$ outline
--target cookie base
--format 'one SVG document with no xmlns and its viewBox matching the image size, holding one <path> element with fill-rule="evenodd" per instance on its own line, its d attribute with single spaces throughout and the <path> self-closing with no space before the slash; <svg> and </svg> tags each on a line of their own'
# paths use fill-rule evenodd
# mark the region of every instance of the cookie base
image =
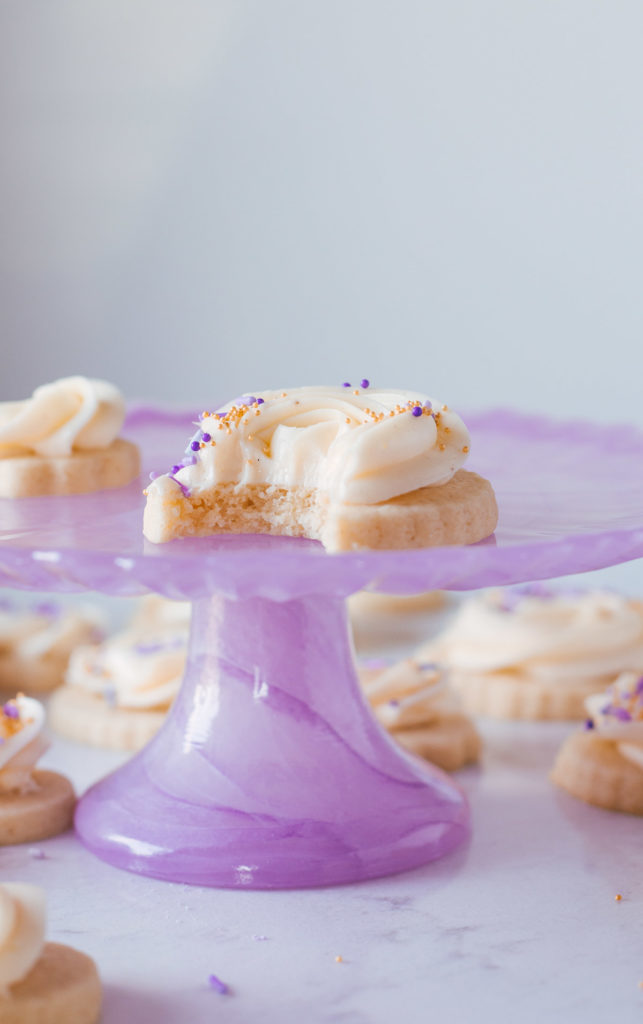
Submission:
<svg viewBox="0 0 643 1024">
<path fill-rule="evenodd" d="M 572 735 L 563 743 L 550 775 L 552 781 L 576 798 L 602 808 L 636 815 L 643 815 L 643 771 L 619 752 L 616 741 L 603 739 L 590 730 Z"/>
<path fill-rule="evenodd" d="M 507 673 L 491 673 L 479 675 L 449 670 L 449 681 L 453 689 L 458 695 L 464 710 L 471 714 L 511 720 L 544 720 L 579 721 L 586 717 L 584 700 L 597 691 L 596 679 L 577 684 L 536 681 Z"/>
<path fill-rule="evenodd" d="M 159 478 L 149 491 L 144 516 L 144 534 L 151 542 L 160 543 L 179 537 L 210 535 L 223 532 L 242 533 L 265 533 L 289 536 L 302 536 L 321 541 L 329 552 L 368 549 L 402 549 L 475 543 L 489 536 L 497 525 L 498 514 L 494 492 L 488 481 L 472 472 L 460 470 L 445 485 L 422 488 L 375 505 L 328 504 L 315 490 L 282 488 L 270 485 L 238 486 L 234 484 L 223 484 L 209 490 L 184 495 L 177 483 L 168 477 Z"/>
<path fill-rule="evenodd" d="M 94 961 L 85 954 L 65 945 L 49 942 L 44 945 L 40 958 L 24 978 L 10 987 L 8 996 L 0 996 L 0 1021 L 4 1024 L 95 1024 L 99 1017 L 102 999 L 101 983 Z"/>
<path fill-rule="evenodd" d="M 74 452 L 68 456 L 41 457 L 36 455 L 11 457 L 0 459 L 0 498 L 14 498 L 50 495 L 64 495 L 79 494 L 122 487 L 132 482 L 140 474 L 140 454 L 137 445 L 118 437 L 108 448 Z"/>
<path fill-rule="evenodd" d="M 456 713 L 449 715 L 445 715 L 431 725 L 395 730 L 391 730 L 391 736 L 408 751 L 428 761 L 449 772 L 455 771 L 467 764 L 477 762 L 481 753 L 482 741 L 475 727 L 466 715 Z"/>
<path fill-rule="evenodd" d="M 167 711 L 109 707 L 101 697 L 79 688 L 65 685 L 53 694 L 49 704 L 48 717 L 51 728 L 67 739 L 97 747 L 114 750 L 137 751 L 147 744 L 158 731 L 167 715 Z"/>
<path fill-rule="evenodd" d="M 0 793 L 0 846 L 14 845 L 22 843 L 38 841 L 60 834 L 71 827 L 76 800 L 75 794 L 71 783 L 66 777 L 54 772 L 42 770 L 35 770 L 32 776 L 39 789 L 25 793 Z M 0 1020 L 5 1020 L 0 1013 Z"/>
</svg>

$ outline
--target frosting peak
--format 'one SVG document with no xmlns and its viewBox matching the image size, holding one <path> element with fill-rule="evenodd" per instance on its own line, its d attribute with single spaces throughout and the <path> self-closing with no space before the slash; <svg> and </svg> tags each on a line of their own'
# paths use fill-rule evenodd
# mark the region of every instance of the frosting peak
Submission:
<svg viewBox="0 0 643 1024">
<path fill-rule="evenodd" d="M 438 401 L 416 392 L 342 387 L 304 387 L 281 391 L 265 391 L 242 397 L 214 412 L 203 412 L 181 466 L 174 467 L 170 476 L 187 491 L 208 489 L 224 483 L 269 484 L 286 488 L 314 488 L 327 495 L 331 502 L 374 504 L 422 487 L 447 483 L 466 460 L 470 443 L 469 433 L 459 416 Z"/>
<path fill-rule="evenodd" d="M 11 985 L 19 981 L 26 976 L 40 956 L 44 943 L 46 923 L 46 911 L 45 894 L 43 890 L 35 886 L 23 883 L 5 883 L 0 886 L 0 994 L 5 993 Z"/>
<path fill-rule="evenodd" d="M 554 678 L 559 682 L 582 680 L 608 681 L 622 671 L 643 666 L 643 615 L 639 605 L 617 594 L 606 592 L 567 593 L 538 586 L 519 590 L 501 591 L 493 590 L 465 601 L 450 627 L 439 637 L 422 648 L 423 655 L 443 662 L 455 671 L 476 672 L 520 671 L 531 678 L 540 680 Z"/>
<path fill-rule="evenodd" d="M 0 794 L 11 792 L 27 792 L 34 787 L 32 772 L 37 761 L 49 746 L 43 735 L 45 713 L 43 705 L 38 701 L 20 694 L 0 707 Z"/>
<path fill-rule="evenodd" d="M 107 448 L 116 438 L 122 425 L 125 413 L 124 400 L 117 388 L 105 381 L 73 376 L 37 387 L 31 398 L 24 401 L 0 403 L 0 457 L 33 454 L 48 457 L 70 455 L 73 450 Z"/>
</svg>

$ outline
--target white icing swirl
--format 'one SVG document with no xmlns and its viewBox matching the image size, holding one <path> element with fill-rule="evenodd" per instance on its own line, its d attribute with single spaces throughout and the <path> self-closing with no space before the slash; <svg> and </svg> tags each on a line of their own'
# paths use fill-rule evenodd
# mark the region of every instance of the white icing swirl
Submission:
<svg viewBox="0 0 643 1024">
<path fill-rule="evenodd" d="M 455 672 L 480 674 L 489 672 L 510 671 L 532 680 L 553 681 L 561 685 L 593 680 L 599 685 L 612 679 L 622 671 L 643 667 L 643 614 L 640 606 L 617 594 L 596 592 L 574 595 L 550 593 L 542 596 L 512 592 L 492 591 L 465 601 L 449 628 L 441 636 L 421 648 L 420 656 L 439 661 Z"/>
<path fill-rule="evenodd" d="M 194 456 L 188 451 L 189 464 L 176 473 L 175 479 L 190 491 L 205 491 L 225 482 L 243 485 L 261 484 L 319 490 L 333 502 L 374 504 L 428 485 L 437 486 L 448 482 L 467 459 L 470 442 L 468 431 L 459 416 L 440 403 L 417 392 L 335 387 L 302 387 L 284 391 L 265 391 L 249 396 L 262 402 L 236 401 L 219 409 L 222 419 L 212 412 L 201 418 L 196 441 L 209 434 L 209 438 Z M 147 491 L 162 486 L 156 480 Z M 423 411 L 412 414 L 414 406 Z"/>
<path fill-rule="evenodd" d="M 39 958 L 43 949 L 46 925 L 46 901 L 44 891 L 40 888 L 29 884 L 14 882 L 0 884 L 0 995 L 10 996 L 9 987 L 23 979 L 29 972 Z"/>
<path fill-rule="evenodd" d="M 35 764 L 50 745 L 43 734 L 45 719 L 45 711 L 43 705 L 35 699 L 19 695 L 14 700 L 6 703 L 0 711 L 0 794 L 14 792 L 26 793 L 37 787 L 32 776 Z"/>
<path fill-rule="evenodd" d="M 143 633 L 137 630 L 128 630 L 115 635 L 101 645 L 82 646 L 73 651 L 65 678 L 69 685 L 83 688 L 104 698 L 108 705 L 129 709 L 168 709 L 177 694 L 182 680 L 187 653 L 187 631 L 182 629 Z"/>
<path fill-rule="evenodd" d="M 107 448 L 118 435 L 125 415 L 124 400 L 118 389 L 108 382 L 76 376 L 62 379 L 37 387 L 31 398 L 20 402 L 0 403 L 0 457 L 35 454 L 46 457 L 71 455 L 72 450 Z"/>
<path fill-rule="evenodd" d="M 643 768 L 643 677 L 637 673 L 627 672 L 620 675 L 606 692 L 595 694 L 586 699 L 585 706 L 589 716 L 588 723 L 601 738 L 616 741 L 621 754 L 639 766 Z"/>
<path fill-rule="evenodd" d="M 54 655 L 66 658 L 75 645 L 89 640 L 102 632 L 105 621 L 103 614 L 87 604 L 78 609 L 55 609 L 50 613 L 18 608 L 0 608 L 0 657 L 11 652 L 26 660 L 36 660 Z"/>
<path fill-rule="evenodd" d="M 436 723 L 444 714 L 458 711 L 458 704 L 443 675 L 435 665 L 421 663 L 409 658 L 374 673 L 367 668 L 361 672 L 362 687 L 377 717 L 387 729 L 392 730 Z"/>
</svg>

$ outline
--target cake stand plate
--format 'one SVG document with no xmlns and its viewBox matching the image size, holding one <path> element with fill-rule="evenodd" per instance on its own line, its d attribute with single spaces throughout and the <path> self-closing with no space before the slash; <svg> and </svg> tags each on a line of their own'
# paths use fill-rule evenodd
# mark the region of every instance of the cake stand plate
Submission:
<svg viewBox="0 0 643 1024">
<path fill-rule="evenodd" d="M 471 466 L 493 481 L 500 508 L 500 523 L 493 539 L 467 547 L 327 555 L 318 543 L 284 538 L 225 536 L 151 545 L 141 535 L 143 498 L 139 481 L 124 489 L 83 496 L 0 501 L 0 581 L 18 588 L 62 591 L 92 589 L 120 596 L 152 591 L 194 603 L 187 669 L 181 691 L 158 736 L 126 765 L 90 789 L 79 803 L 75 825 L 82 841 L 100 857 L 120 867 L 169 880 L 208 885 L 283 888 L 347 882 L 403 870 L 441 856 L 467 838 L 469 822 L 466 800 L 451 778 L 401 752 L 376 723 L 361 695 L 354 666 L 343 598 L 360 587 L 410 593 L 432 588 L 466 589 L 586 571 L 643 555 L 643 435 L 631 429 L 563 423 L 501 411 L 468 417 L 475 446 Z M 194 415 L 138 406 L 129 413 L 124 433 L 142 447 L 144 472 L 166 470 L 183 450 Z"/>
</svg>

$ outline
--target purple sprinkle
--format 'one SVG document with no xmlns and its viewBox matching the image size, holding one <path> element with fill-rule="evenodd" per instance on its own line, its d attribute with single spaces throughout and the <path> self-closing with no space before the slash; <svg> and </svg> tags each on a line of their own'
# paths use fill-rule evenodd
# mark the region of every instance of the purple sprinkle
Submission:
<svg viewBox="0 0 643 1024">
<path fill-rule="evenodd" d="M 211 988 L 212 988 L 217 992 L 222 995 L 227 994 L 229 990 L 227 984 L 222 981 L 215 975 L 211 974 L 208 979 L 208 982 Z"/>
<path fill-rule="evenodd" d="M 412 410 L 412 415 L 416 417 L 421 416 L 422 414 L 422 408 L 419 406 L 414 406 Z"/>
<path fill-rule="evenodd" d="M 151 471 L 149 474 L 149 481 L 153 481 L 161 475 L 155 471 Z"/>
<path fill-rule="evenodd" d="M 392 707 L 398 707 L 400 702 L 396 699 L 392 699 L 388 701 L 388 705 Z"/>
<path fill-rule="evenodd" d="M 40 602 L 35 605 L 34 608 L 35 613 L 44 617 L 51 618 L 56 617 L 60 612 L 59 606 L 51 602 Z"/>
<path fill-rule="evenodd" d="M 426 400 L 424 403 L 423 408 L 429 410 L 430 410 L 434 407 L 432 407 L 432 403 L 430 400 Z"/>
<path fill-rule="evenodd" d="M 365 378 L 361 380 L 360 385 L 362 389 L 368 389 L 370 385 L 370 381 Z"/>
<path fill-rule="evenodd" d="M 171 470 L 171 474 L 173 475 L 179 472 L 182 468 L 182 466 L 178 464 L 173 465 L 173 466 Z"/>
<path fill-rule="evenodd" d="M 638 694 L 642 694 L 643 692 L 643 676 L 638 679 L 635 689 L 635 693 Z"/>
<path fill-rule="evenodd" d="M 4 737 L 0 737 L 0 745 L 4 744 L 5 743 L 5 739 Z"/>
<path fill-rule="evenodd" d="M 351 386 L 350 382 L 343 382 L 342 387 L 346 388 L 350 388 Z"/>
<path fill-rule="evenodd" d="M 208 443 L 211 439 L 211 435 L 208 433 L 203 433 L 202 438 L 203 442 Z"/>
<path fill-rule="evenodd" d="M 18 708 L 15 704 L 5 703 L 2 709 L 5 716 L 11 719 L 19 719 L 20 713 Z"/>
<path fill-rule="evenodd" d="M 418 667 L 420 671 L 436 671 L 438 668 L 438 664 L 434 662 L 427 662 L 423 663 L 419 663 Z"/>
<path fill-rule="evenodd" d="M 607 713 L 611 714 L 614 717 L 621 721 L 631 721 L 632 717 L 630 713 L 624 708 L 620 707 L 612 707 Z"/>
<path fill-rule="evenodd" d="M 260 397 L 259 396 L 256 400 L 257 404 L 259 405 L 264 404 L 264 399 Z"/>
<path fill-rule="evenodd" d="M 589 717 L 585 722 L 584 726 L 585 730 L 591 730 L 595 728 L 593 720 Z"/>
<path fill-rule="evenodd" d="M 200 443 L 195 440 L 191 442 L 190 446 L 191 450 L 195 452 L 200 450 Z"/>
<path fill-rule="evenodd" d="M 183 493 L 184 497 L 188 497 L 190 494 L 190 489 L 179 480 L 175 479 L 175 483 L 179 486 Z"/>
<path fill-rule="evenodd" d="M 216 412 L 215 414 L 216 418 L 220 419 L 224 418 L 226 414 L 222 412 Z"/>
<path fill-rule="evenodd" d="M 33 847 L 28 849 L 28 854 L 32 859 L 41 860 L 46 859 L 46 854 L 41 848 Z"/>
</svg>

